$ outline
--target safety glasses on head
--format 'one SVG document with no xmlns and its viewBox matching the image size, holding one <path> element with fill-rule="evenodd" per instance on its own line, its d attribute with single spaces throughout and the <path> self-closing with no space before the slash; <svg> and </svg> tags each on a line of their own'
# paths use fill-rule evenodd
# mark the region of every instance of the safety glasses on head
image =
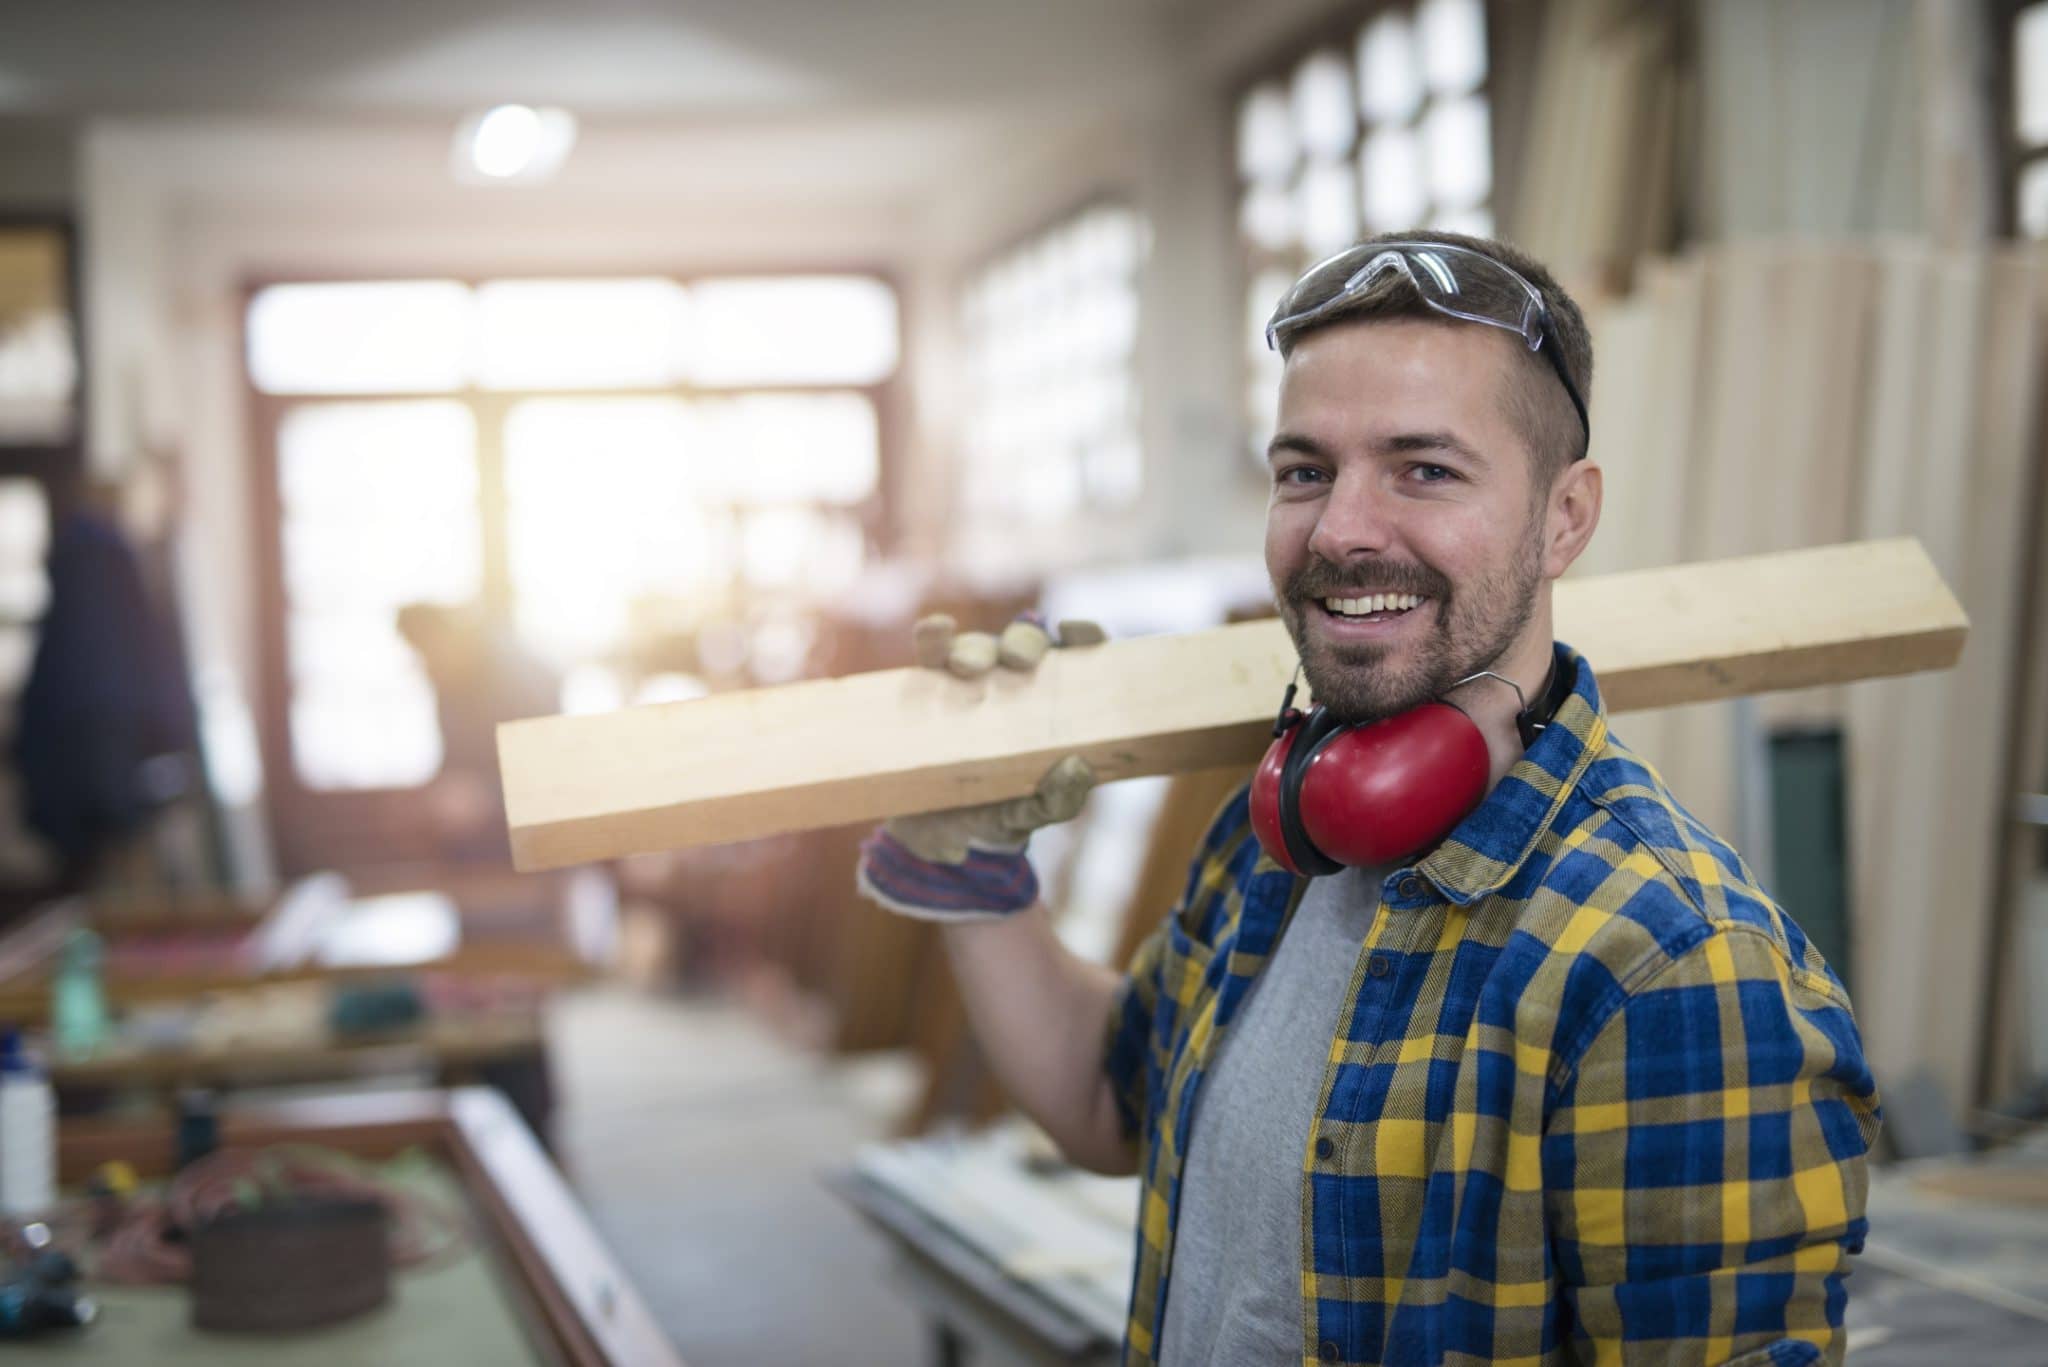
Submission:
<svg viewBox="0 0 2048 1367">
<path fill-rule="evenodd" d="M 1277 350 L 1281 342 L 1327 318 L 1364 295 L 1390 273 L 1403 277 L 1431 309 L 1453 318 L 1503 329 L 1519 336 L 1530 351 L 1545 354 L 1572 403 L 1589 444 L 1590 429 L 1586 405 L 1564 362 L 1549 310 L 1539 290 L 1518 272 L 1486 254 L 1456 244 L 1414 240 L 1362 243 L 1313 265 L 1285 294 L 1265 330 L 1269 348 Z"/>
</svg>

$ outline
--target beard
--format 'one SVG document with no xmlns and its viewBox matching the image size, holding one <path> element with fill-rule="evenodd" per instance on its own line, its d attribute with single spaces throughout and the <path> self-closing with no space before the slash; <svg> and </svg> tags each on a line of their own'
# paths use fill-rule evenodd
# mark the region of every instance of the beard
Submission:
<svg viewBox="0 0 2048 1367">
<path fill-rule="evenodd" d="M 1457 585 L 1428 565 L 1385 562 L 1344 569 L 1315 555 L 1277 591 L 1276 603 L 1295 645 L 1314 700 L 1343 722 L 1361 724 L 1381 720 L 1445 695 L 1455 683 L 1493 665 L 1505 655 L 1530 621 L 1540 582 L 1540 519 L 1535 519 L 1515 554 L 1502 566 Z M 1377 592 L 1413 593 L 1430 601 L 1413 611 L 1431 610 L 1434 618 L 1424 639 L 1395 646 L 1333 642 L 1310 633 L 1308 619 L 1324 598 L 1355 596 L 1367 587 Z"/>
</svg>

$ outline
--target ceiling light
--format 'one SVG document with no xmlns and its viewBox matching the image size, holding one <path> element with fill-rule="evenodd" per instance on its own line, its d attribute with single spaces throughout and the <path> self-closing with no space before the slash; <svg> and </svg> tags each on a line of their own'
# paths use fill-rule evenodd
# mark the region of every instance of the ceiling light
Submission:
<svg viewBox="0 0 2048 1367">
<path fill-rule="evenodd" d="M 475 184 L 529 184 L 549 179 L 562 165 L 575 141 L 576 123 L 573 116 L 561 108 L 505 104 L 465 119 L 457 132 L 452 155 L 456 179 Z"/>
</svg>

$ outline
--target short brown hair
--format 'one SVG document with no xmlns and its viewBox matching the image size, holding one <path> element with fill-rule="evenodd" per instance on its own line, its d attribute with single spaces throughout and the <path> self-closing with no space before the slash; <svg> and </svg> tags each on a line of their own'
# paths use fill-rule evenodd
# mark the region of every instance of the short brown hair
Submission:
<svg viewBox="0 0 2048 1367">
<path fill-rule="evenodd" d="M 1586 453 L 1587 432 L 1548 359 L 1519 348 L 1523 370 L 1507 396 L 1506 417 L 1527 438 L 1533 455 L 1537 490 L 1546 489 L 1561 469 Z M 1584 402 L 1591 406 L 1593 363 L 1591 339 L 1580 308 L 1539 261 L 1502 241 L 1443 231 L 1419 229 L 1379 234 L 1361 241 L 1361 247 L 1381 242 L 1416 241 L 1443 243 L 1484 255 L 1518 273 L 1538 291 L 1550 316 L 1550 338 Z M 1388 272 L 1363 294 L 1310 323 L 1277 338 L 1283 358 L 1303 336 L 1338 322 L 1399 318 L 1453 324 L 1452 320 L 1431 308 L 1414 286 L 1396 272 Z M 1472 302 L 1483 312 L 1489 302 L 1486 279 L 1477 282 Z M 1518 308 L 1526 296 L 1497 301 Z"/>
</svg>

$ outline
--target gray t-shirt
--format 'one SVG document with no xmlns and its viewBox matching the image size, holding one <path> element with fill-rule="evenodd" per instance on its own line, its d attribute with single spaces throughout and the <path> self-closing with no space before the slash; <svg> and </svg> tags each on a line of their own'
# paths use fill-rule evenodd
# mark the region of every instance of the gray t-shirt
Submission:
<svg viewBox="0 0 2048 1367">
<path fill-rule="evenodd" d="M 1302 1191 L 1304 1157 L 1333 1034 L 1389 869 L 1349 869 L 1312 880 L 1278 946 L 1219 1043 L 1198 1096 L 1184 1169 L 1160 1355 L 1161 1367 L 1253 1367 L 1300 1362 L 1303 1342 L 1301 1287 Z"/>
</svg>

